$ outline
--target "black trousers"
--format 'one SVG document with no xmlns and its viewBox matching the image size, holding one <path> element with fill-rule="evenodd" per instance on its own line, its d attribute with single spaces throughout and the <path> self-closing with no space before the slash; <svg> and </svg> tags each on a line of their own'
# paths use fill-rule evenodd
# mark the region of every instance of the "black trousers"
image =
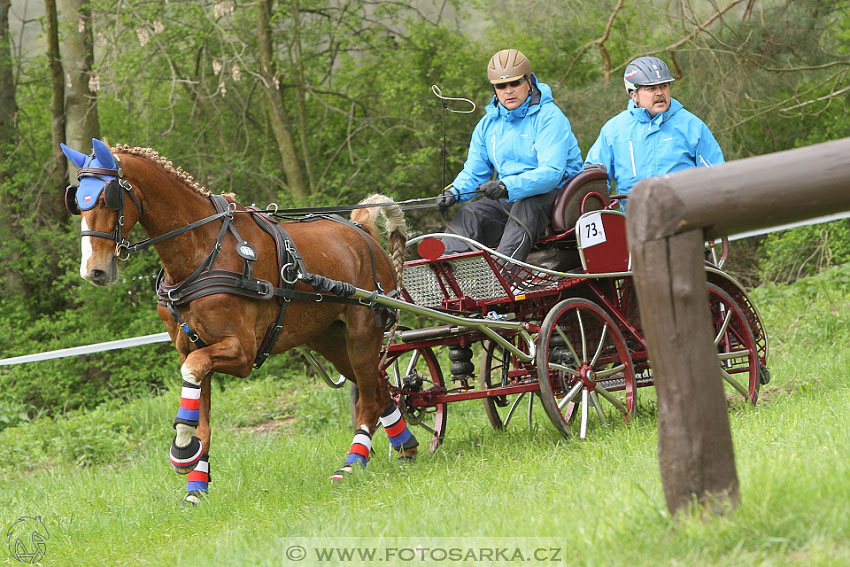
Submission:
<svg viewBox="0 0 850 567">
<path fill-rule="evenodd" d="M 475 240 L 507 256 L 520 261 L 524 261 L 534 243 L 539 240 L 551 221 L 552 208 L 558 193 L 558 188 L 546 193 L 526 198 L 510 203 L 503 200 L 495 200 L 483 197 L 476 201 L 462 205 L 450 223 L 446 232 L 462 235 Z M 463 252 L 473 249 L 460 240 L 443 238 L 447 254 Z"/>
</svg>

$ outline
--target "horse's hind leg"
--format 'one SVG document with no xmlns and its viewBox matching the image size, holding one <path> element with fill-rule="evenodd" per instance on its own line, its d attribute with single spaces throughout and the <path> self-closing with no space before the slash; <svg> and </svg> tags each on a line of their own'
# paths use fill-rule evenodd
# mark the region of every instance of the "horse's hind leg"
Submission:
<svg viewBox="0 0 850 567">
<path fill-rule="evenodd" d="M 347 349 L 340 349 L 339 345 L 346 341 L 345 327 L 341 323 L 337 323 L 328 328 L 322 336 L 307 343 L 308 346 L 320 354 L 333 365 L 338 372 L 350 380 L 354 380 L 359 386 L 360 382 L 357 378 L 357 373 L 354 369 Z M 341 480 L 345 474 L 352 472 L 353 466 L 358 463 L 365 468 L 371 455 L 372 443 L 372 435 L 377 426 L 377 414 L 374 419 L 365 418 L 361 406 L 362 397 L 358 401 L 354 437 L 348 454 L 342 467 L 331 476 L 331 480 Z"/>
<path fill-rule="evenodd" d="M 331 478 L 337 481 L 352 470 L 354 464 L 359 463 L 365 467 L 371 448 L 371 436 L 374 432 L 379 418 L 387 430 L 391 444 L 407 458 L 412 458 L 416 454 L 418 443 L 416 439 L 407 427 L 401 414 L 392 401 L 386 381 L 381 377 L 378 367 L 378 360 L 383 334 L 381 330 L 375 327 L 374 315 L 370 312 L 361 313 L 360 326 L 349 329 L 346 353 L 347 361 L 354 373 L 360 394 L 357 406 L 356 428 L 351 448 L 344 464 Z"/>
<path fill-rule="evenodd" d="M 417 454 L 419 442 L 408 427 L 399 409 L 391 400 L 389 404 L 385 409 L 380 418 L 381 423 L 387 433 L 391 445 L 395 450 L 399 452 L 399 459 L 404 460 L 414 460 Z"/>
</svg>

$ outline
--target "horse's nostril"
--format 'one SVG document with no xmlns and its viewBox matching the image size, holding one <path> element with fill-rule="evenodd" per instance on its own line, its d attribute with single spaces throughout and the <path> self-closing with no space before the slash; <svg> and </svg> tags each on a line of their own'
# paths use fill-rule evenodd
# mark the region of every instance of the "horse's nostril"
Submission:
<svg viewBox="0 0 850 567">
<path fill-rule="evenodd" d="M 106 281 L 106 272 L 103 270 L 92 270 L 91 275 L 91 279 L 94 283 L 101 284 Z"/>
</svg>

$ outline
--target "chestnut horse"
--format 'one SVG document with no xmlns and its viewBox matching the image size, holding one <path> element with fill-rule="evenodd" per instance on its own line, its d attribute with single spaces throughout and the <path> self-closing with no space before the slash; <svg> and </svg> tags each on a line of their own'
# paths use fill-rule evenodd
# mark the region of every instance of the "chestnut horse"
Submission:
<svg viewBox="0 0 850 567">
<path fill-rule="evenodd" d="M 78 167 L 79 186 L 69 187 L 65 199 L 70 211 L 81 214 L 81 277 L 101 287 L 116 281 L 118 260 L 150 244 L 156 249 L 162 264 L 158 293 L 158 312 L 179 354 L 183 385 L 170 456 L 175 471 L 189 475 L 186 500 L 193 502 L 208 491 L 210 435 L 210 378 L 214 371 L 244 378 L 268 356 L 303 344 L 323 355 L 339 373 L 357 384 L 360 395 L 356 408 L 357 429 L 345 464 L 330 477 L 338 481 L 358 463 L 365 465 L 371 453 L 371 437 L 380 421 L 401 458 L 415 457 L 417 443 L 393 402 L 378 366 L 385 328 L 393 314 L 344 296 L 351 286 L 379 293 L 395 291 L 402 267 L 407 228 L 400 207 L 389 198 L 376 194 L 366 200 L 376 206 L 355 209 L 351 216 L 363 229 L 343 219 L 323 217 L 306 222 L 288 222 L 280 225 L 262 213 L 238 204 L 230 196 L 213 196 L 151 149 L 107 146 L 95 138 L 92 156 L 61 146 L 67 157 Z M 391 259 L 378 243 L 375 222 L 379 210 L 386 220 Z M 149 238 L 132 245 L 126 238 L 137 223 Z"/>
</svg>

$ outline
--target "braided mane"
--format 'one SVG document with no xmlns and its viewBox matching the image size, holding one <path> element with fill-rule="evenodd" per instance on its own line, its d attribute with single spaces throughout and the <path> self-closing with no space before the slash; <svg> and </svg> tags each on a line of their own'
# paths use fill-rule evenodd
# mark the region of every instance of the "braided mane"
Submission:
<svg viewBox="0 0 850 567">
<path fill-rule="evenodd" d="M 175 176 L 186 185 L 195 191 L 205 196 L 210 196 L 211 192 L 205 187 L 196 182 L 191 174 L 184 170 L 180 167 L 174 168 L 173 164 L 164 156 L 160 156 L 159 153 L 151 148 L 131 147 L 127 144 L 122 145 L 117 144 L 111 149 L 116 152 L 129 154 L 146 159 L 160 165 L 167 171 Z M 232 193 L 228 193 L 227 196 L 235 197 Z"/>
</svg>

